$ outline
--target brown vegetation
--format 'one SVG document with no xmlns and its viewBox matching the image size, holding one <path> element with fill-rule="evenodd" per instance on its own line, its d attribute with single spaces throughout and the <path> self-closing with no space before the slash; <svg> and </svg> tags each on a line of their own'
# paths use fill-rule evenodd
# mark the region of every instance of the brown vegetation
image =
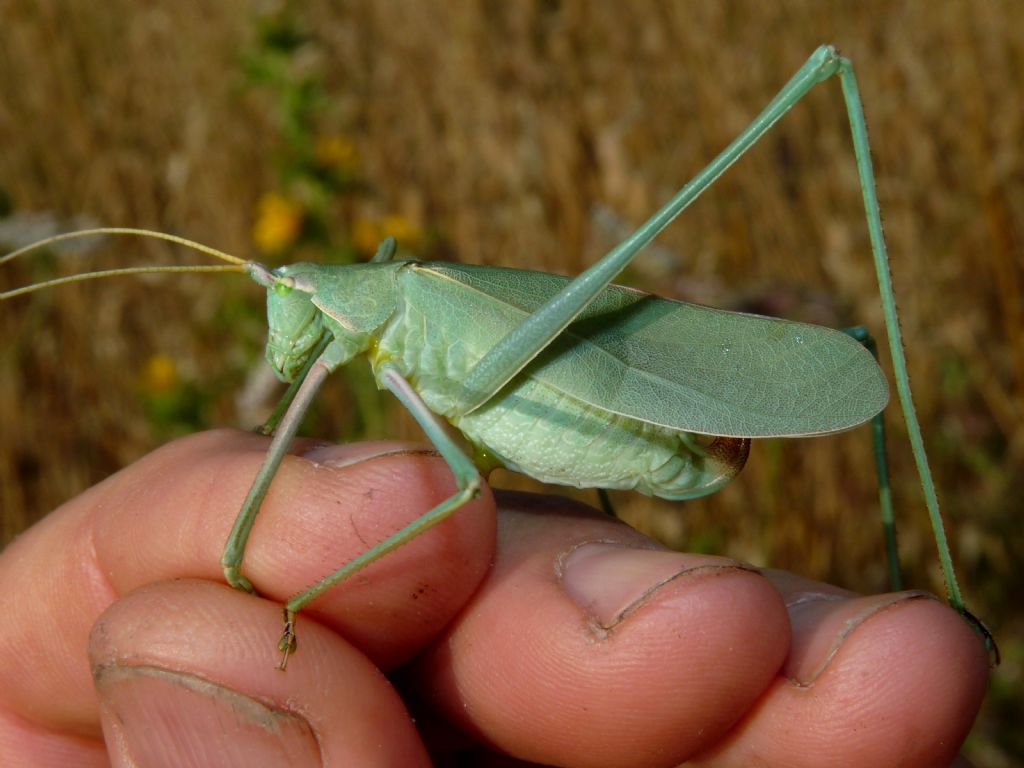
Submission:
<svg viewBox="0 0 1024 768">
<path fill-rule="evenodd" d="M 293 16 L 310 35 L 287 66 L 316 79 L 327 98 L 316 129 L 354 142 L 361 186 L 330 207 L 340 229 L 397 216 L 429 257 L 576 273 L 660 204 L 749 121 L 820 42 L 833 42 L 854 61 L 864 98 L 915 393 L 968 602 L 995 630 L 1019 677 L 1022 618 L 1012 596 L 1021 589 L 1019 516 L 1024 488 L 1024 36 L 1024 6 L 1010 2 L 798 3 L 552 2 L 310 4 Z M 258 45 L 259 16 L 245 2 L 137 4 L 120 3 L 5 3 L 0 57 L 0 192 L 18 218 L 29 212 L 170 231 L 255 259 L 251 235 L 257 198 L 282 183 L 280 109 L 244 75 L 243 53 Z M 0 497 L 5 539 L 71 496 L 186 428 L 242 423 L 235 397 L 261 356 L 260 291 L 228 276 L 94 282 L 37 295 L 0 306 Z M 664 295 L 840 326 L 863 323 L 881 336 L 880 310 L 839 88 L 819 88 L 638 259 L 627 280 Z M 883 589 L 885 572 L 868 434 L 860 430 L 835 437 L 755 444 L 743 476 L 718 496 L 682 506 L 617 495 L 627 519 L 670 543 L 711 549 L 867 590 Z M 890 417 L 894 491 L 909 582 L 941 592 L 933 545 L 896 408 Z M 65 271 L 195 259 L 156 242 L 110 240 L 85 255 L 68 256 Z M 358 432 L 344 385 L 328 392 L 309 430 L 324 437 Z M 51 263 L 45 259 L 6 269 L 4 286 L 38 280 Z M 389 412 L 383 435 L 417 435 L 400 414 Z M 997 765 L 1009 754 L 980 740 L 974 754 Z M 164 422 L 160 387 L 175 388 L 174 417 Z M 1020 703 L 998 702 L 1007 715 Z"/>
</svg>

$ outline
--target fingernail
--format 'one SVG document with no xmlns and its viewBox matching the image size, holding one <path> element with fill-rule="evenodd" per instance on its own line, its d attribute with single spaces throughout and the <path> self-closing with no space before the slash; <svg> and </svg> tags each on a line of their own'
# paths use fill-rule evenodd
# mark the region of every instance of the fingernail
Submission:
<svg viewBox="0 0 1024 768">
<path fill-rule="evenodd" d="M 269 765 L 320 765 L 322 760 L 314 734 L 306 720 L 196 676 L 149 666 L 110 666 L 94 671 L 104 735 L 114 766 L 199 765 L 236 766 Z"/>
<path fill-rule="evenodd" d="M 783 669 L 783 675 L 799 686 L 811 686 L 828 667 L 852 633 L 870 619 L 881 613 L 920 599 L 935 599 L 931 594 L 918 591 L 911 591 L 866 597 L 851 597 L 850 593 L 819 591 L 782 592 L 790 617 L 792 628 L 792 642 L 790 654 Z"/>
<path fill-rule="evenodd" d="M 393 441 L 372 441 L 348 444 L 318 444 L 298 455 L 319 465 L 336 469 L 350 466 L 377 458 L 394 455 L 436 455 L 436 451 L 415 443 L 400 443 Z"/>
<path fill-rule="evenodd" d="M 698 575 L 743 570 L 757 573 L 753 568 L 734 561 L 719 557 L 686 554 L 662 550 L 632 548 L 608 542 L 588 542 L 576 546 L 559 557 L 557 570 L 564 590 L 601 628 L 610 629 L 627 617 L 629 613 L 647 601 L 661 587 L 670 582 Z"/>
</svg>

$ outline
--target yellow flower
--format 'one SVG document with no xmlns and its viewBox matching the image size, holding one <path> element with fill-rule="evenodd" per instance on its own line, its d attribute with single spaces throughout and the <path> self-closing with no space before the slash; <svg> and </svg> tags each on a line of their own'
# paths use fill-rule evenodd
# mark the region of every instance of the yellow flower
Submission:
<svg viewBox="0 0 1024 768">
<path fill-rule="evenodd" d="M 363 218 L 357 218 L 353 224 L 351 237 L 354 246 L 360 253 L 367 254 L 371 254 L 375 252 L 382 238 L 379 223 L 375 220 Z"/>
<path fill-rule="evenodd" d="M 355 170 L 358 164 L 358 150 L 351 138 L 342 134 L 331 134 L 317 138 L 314 148 L 314 158 L 320 166 L 351 172 Z"/>
<path fill-rule="evenodd" d="M 383 239 L 389 236 L 394 237 L 401 246 L 413 248 L 418 244 L 422 234 L 418 226 L 410 219 L 404 216 L 396 214 L 390 214 L 382 217 L 373 219 L 363 218 L 355 219 L 352 230 L 352 242 L 356 249 L 363 254 L 370 254 L 374 253 Z"/>
<path fill-rule="evenodd" d="M 392 236 L 402 245 L 412 247 L 419 241 L 421 234 L 419 227 L 409 218 L 395 214 L 384 216 L 380 224 L 380 230 L 381 238 Z"/>
<path fill-rule="evenodd" d="M 163 394 L 172 391 L 178 384 L 179 379 L 175 361 L 169 356 L 162 354 L 156 354 L 149 357 L 143 367 L 141 375 L 141 387 L 150 394 Z"/>
<path fill-rule="evenodd" d="M 299 204 L 279 193 L 271 192 L 263 194 L 257 203 L 257 213 L 252 236 L 257 247 L 265 253 L 278 253 L 296 240 L 301 230 L 303 218 L 303 210 Z"/>
</svg>

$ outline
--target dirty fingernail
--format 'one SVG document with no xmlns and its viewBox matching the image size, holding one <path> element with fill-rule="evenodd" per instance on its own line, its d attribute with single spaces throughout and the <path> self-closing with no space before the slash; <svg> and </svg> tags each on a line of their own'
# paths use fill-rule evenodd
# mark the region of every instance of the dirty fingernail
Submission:
<svg viewBox="0 0 1024 768">
<path fill-rule="evenodd" d="M 783 593 L 792 626 L 792 642 L 790 655 L 782 671 L 784 675 L 797 685 L 806 686 L 813 684 L 828 667 L 850 635 L 872 617 L 906 603 L 923 599 L 935 599 L 926 592 L 910 591 L 865 597 L 860 597 L 838 591 L 799 591 Z"/>
<path fill-rule="evenodd" d="M 223 766 L 281 765 L 322 765 L 322 760 L 315 736 L 305 719 L 196 676 L 149 666 L 110 666 L 94 671 L 104 735 L 114 766 L 212 765 Z"/>
<path fill-rule="evenodd" d="M 662 550 L 633 548 L 606 542 L 590 542 L 576 546 L 559 557 L 558 570 L 564 591 L 603 628 L 610 628 L 624 619 L 630 611 L 641 605 L 661 587 L 674 580 L 706 573 L 736 570 L 756 571 L 752 568 L 726 558 L 686 554 Z"/>
</svg>

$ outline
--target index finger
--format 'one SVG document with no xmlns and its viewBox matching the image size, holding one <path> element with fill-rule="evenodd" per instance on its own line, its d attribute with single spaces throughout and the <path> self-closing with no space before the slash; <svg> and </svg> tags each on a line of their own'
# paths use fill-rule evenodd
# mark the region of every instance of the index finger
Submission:
<svg viewBox="0 0 1024 768">
<path fill-rule="evenodd" d="M 226 536 L 265 451 L 267 439 L 251 434 L 225 430 L 189 437 L 162 448 L 71 501 L 12 543 L 0 558 L 0 583 L 5 584 L 4 630 L 0 639 L 0 708 L 27 720 L 34 728 L 98 738 L 97 704 L 87 656 L 88 634 L 97 616 L 122 594 L 155 581 L 185 577 L 223 581 L 219 559 Z M 450 471 L 441 459 L 396 443 L 371 445 L 379 459 L 350 463 L 364 454 L 350 447 L 317 448 L 314 459 L 286 456 L 255 525 L 245 572 L 266 596 L 280 600 L 310 584 L 446 497 L 453 488 Z M 451 619 L 489 567 L 494 543 L 493 503 L 486 494 L 442 524 L 325 596 L 310 611 L 382 665 L 390 666 L 412 655 Z"/>
</svg>

